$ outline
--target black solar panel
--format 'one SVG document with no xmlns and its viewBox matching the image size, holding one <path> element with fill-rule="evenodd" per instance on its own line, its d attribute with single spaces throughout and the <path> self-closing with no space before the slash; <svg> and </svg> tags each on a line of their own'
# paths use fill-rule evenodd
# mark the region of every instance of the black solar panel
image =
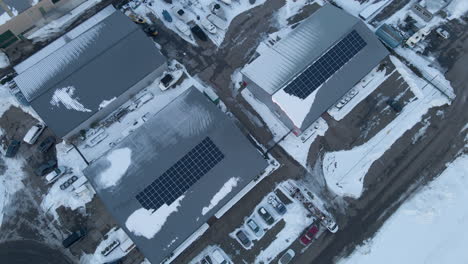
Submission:
<svg viewBox="0 0 468 264">
<path fill-rule="evenodd" d="M 356 55 L 359 51 L 363 49 L 367 44 L 357 32 L 354 30 L 336 44 L 311 65 L 284 88 L 284 92 L 298 97 L 304 99 L 308 96 L 328 79 L 337 71 L 341 68 Z"/>
<path fill-rule="evenodd" d="M 197 145 L 165 172 L 142 191 L 135 196 L 144 209 L 157 209 L 164 204 L 170 205 L 171 204 L 182 195 L 194 184 L 224 158 L 224 155 L 216 146 L 208 136 L 202 142 Z"/>
</svg>

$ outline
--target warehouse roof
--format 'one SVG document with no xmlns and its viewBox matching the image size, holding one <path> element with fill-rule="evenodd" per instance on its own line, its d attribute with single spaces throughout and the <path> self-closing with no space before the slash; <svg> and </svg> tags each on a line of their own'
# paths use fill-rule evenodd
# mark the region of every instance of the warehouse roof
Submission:
<svg viewBox="0 0 468 264">
<path fill-rule="evenodd" d="M 243 69 L 242 73 L 272 96 L 272 100 L 280 106 L 298 128 L 307 127 L 350 89 L 386 56 L 388 52 L 373 34 L 360 20 L 332 5 L 326 5 L 314 13 L 282 39 L 267 50 L 262 52 L 260 56 Z M 307 92 L 297 93 L 291 92 L 297 90 L 294 86 L 311 86 L 305 79 L 320 75 L 324 76 L 315 82 L 316 86 L 306 88 Z M 352 54 L 345 50 L 350 46 L 354 46 L 358 42 L 362 42 L 356 51 Z M 325 65 L 326 69 L 322 70 L 320 64 Z M 343 55 L 348 56 L 346 60 L 342 60 Z M 332 62 L 336 58 L 339 63 Z M 332 74 L 322 74 L 327 72 Z"/>
<path fill-rule="evenodd" d="M 76 28 L 35 54 L 15 68 L 19 75 L 14 79 L 21 91 L 36 111 L 54 132 L 59 137 L 63 136 L 96 113 L 108 101 L 119 96 L 167 61 L 164 58 L 154 44 L 141 29 L 123 14 L 111 7 L 105 9 Z"/>
<path fill-rule="evenodd" d="M 199 228 L 226 203 L 266 168 L 267 164 L 261 155 L 241 133 L 231 120 L 200 92 L 193 87 L 185 92 L 134 132 L 84 170 L 84 173 L 119 224 L 124 228 L 138 247 L 152 263 L 159 263 Z"/>
<path fill-rule="evenodd" d="M 11 9 L 9 10 L 13 10 L 14 13 L 19 12 L 17 13 L 21 13 L 25 11 L 31 7 L 33 1 L 29 0 L 3 0 L 3 3 Z M 2 14 L 7 11 L 1 6 L 0 7 L 0 14 Z"/>
</svg>

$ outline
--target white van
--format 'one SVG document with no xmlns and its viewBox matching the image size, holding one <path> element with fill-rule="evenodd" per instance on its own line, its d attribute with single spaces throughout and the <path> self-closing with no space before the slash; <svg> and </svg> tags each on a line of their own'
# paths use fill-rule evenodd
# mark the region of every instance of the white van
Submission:
<svg viewBox="0 0 468 264">
<path fill-rule="evenodd" d="M 45 124 L 41 123 L 39 123 L 30 128 L 30 129 L 26 134 L 23 139 L 23 141 L 29 144 L 34 144 L 37 140 L 46 127 Z"/>
</svg>

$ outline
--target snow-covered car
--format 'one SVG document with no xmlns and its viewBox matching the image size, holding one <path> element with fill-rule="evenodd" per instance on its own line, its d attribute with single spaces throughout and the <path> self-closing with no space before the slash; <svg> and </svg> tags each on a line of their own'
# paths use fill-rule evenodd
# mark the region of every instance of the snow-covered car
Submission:
<svg viewBox="0 0 468 264">
<path fill-rule="evenodd" d="M 294 258 L 295 254 L 295 253 L 292 249 L 288 249 L 280 258 L 278 262 L 278 264 L 286 264 L 290 263 L 293 258 Z"/>
<path fill-rule="evenodd" d="M 328 218 L 325 223 L 326 223 L 326 226 L 328 230 L 332 233 L 336 233 L 337 232 L 339 228 L 336 222 L 333 220 L 329 218 Z"/>
<path fill-rule="evenodd" d="M 212 23 L 217 27 L 222 30 L 227 30 L 228 26 L 228 24 L 227 22 L 223 20 L 219 17 L 213 14 L 208 14 L 210 15 L 207 15 L 206 19 Z"/>
<path fill-rule="evenodd" d="M 305 233 L 305 234 L 302 235 L 299 240 L 302 245 L 306 246 L 311 243 L 317 234 L 319 230 L 318 226 L 314 224 L 313 225 L 309 227 Z"/>
<path fill-rule="evenodd" d="M 230 261 L 226 259 L 226 257 L 222 254 L 220 249 L 215 249 L 211 254 L 212 258 L 215 262 L 217 264 L 228 264 L 232 263 Z"/>
<path fill-rule="evenodd" d="M 225 12 L 219 3 L 214 2 L 209 5 L 210 11 L 213 14 L 217 16 L 221 19 L 223 20 L 227 20 Z"/>
<path fill-rule="evenodd" d="M 263 235 L 263 231 L 262 229 L 257 223 L 254 219 L 251 218 L 246 221 L 246 227 L 247 225 L 248 229 L 252 231 L 256 237 L 261 237 Z"/>
<path fill-rule="evenodd" d="M 164 91 L 172 87 L 181 77 L 183 73 L 183 71 L 181 70 L 174 70 L 176 71 L 168 72 L 164 73 L 162 78 L 160 80 L 159 84 L 159 88 L 163 91 Z"/>
<path fill-rule="evenodd" d="M 215 25 L 214 25 L 209 21 L 205 18 L 202 18 L 200 22 L 200 23 L 204 29 L 208 31 L 208 32 L 212 34 L 216 34 L 217 33 L 217 29 Z"/>
<path fill-rule="evenodd" d="M 272 215 L 267 211 L 265 207 L 260 207 L 257 211 L 257 212 L 262 219 L 269 225 L 272 225 L 274 223 L 274 219 Z"/>
<path fill-rule="evenodd" d="M 287 210 L 284 204 L 278 199 L 276 195 L 270 195 L 268 198 L 268 203 L 274 208 L 276 212 L 282 215 L 284 215 L 285 214 Z"/>
<path fill-rule="evenodd" d="M 190 28 L 188 25 L 183 22 L 179 20 L 178 19 L 175 23 L 175 27 L 183 34 L 187 36 L 189 36 L 191 35 Z"/>
<path fill-rule="evenodd" d="M 235 235 L 238 240 L 241 244 L 243 246 L 246 248 L 250 247 L 252 244 L 252 242 L 247 235 L 243 230 L 238 230 Z"/>
<path fill-rule="evenodd" d="M 163 19 L 166 21 L 170 23 L 173 21 L 172 17 L 168 11 L 166 10 L 164 10 L 162 11 Z"/>
<path fill-rule="evenodd" d="M 50 184 L 54 182 L 60 177 L 65 174 L 66 170 L 66 167 L 60 166 L 56 168 L 48 174 L 47 174 L 45 178 L 48 184 Z"/>
<path fill-rule="evenodd" d="M 189 19 L 188 15 L 184 9 L 177 6 L 173 6 L 172 9 L 172 10 L 176 17 L 180 19 L 182 21 L 186 23 L 188 23 L 190 21 L 190 17 Z"/>
</svg>

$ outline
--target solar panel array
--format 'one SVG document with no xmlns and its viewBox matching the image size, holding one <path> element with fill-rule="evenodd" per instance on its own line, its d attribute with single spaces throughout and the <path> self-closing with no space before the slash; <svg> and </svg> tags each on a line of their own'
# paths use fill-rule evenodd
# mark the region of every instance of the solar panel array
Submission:
<svg viewBox="0 0 468 264">
<path fill-rule="evenodd" d="M 360 51 L 367 45 L 363 38 L 354 30 L 336 44 L 311 65 L 284 88 L 285 92 L 303 99 L 307 97 L 349 61 Z"/>
<path fill-rule="evenodd" d="M 170 205 L 171 204 L 182 195 L 194 184 L 217 164 L 224 158 L 224 155 L 212 141 L 208 136 L 202 142 L 197 145 L 149 185 L 142 191 L 135 196 L 144 209 L 158 209 L 164 204 Z"/>
</svg>

